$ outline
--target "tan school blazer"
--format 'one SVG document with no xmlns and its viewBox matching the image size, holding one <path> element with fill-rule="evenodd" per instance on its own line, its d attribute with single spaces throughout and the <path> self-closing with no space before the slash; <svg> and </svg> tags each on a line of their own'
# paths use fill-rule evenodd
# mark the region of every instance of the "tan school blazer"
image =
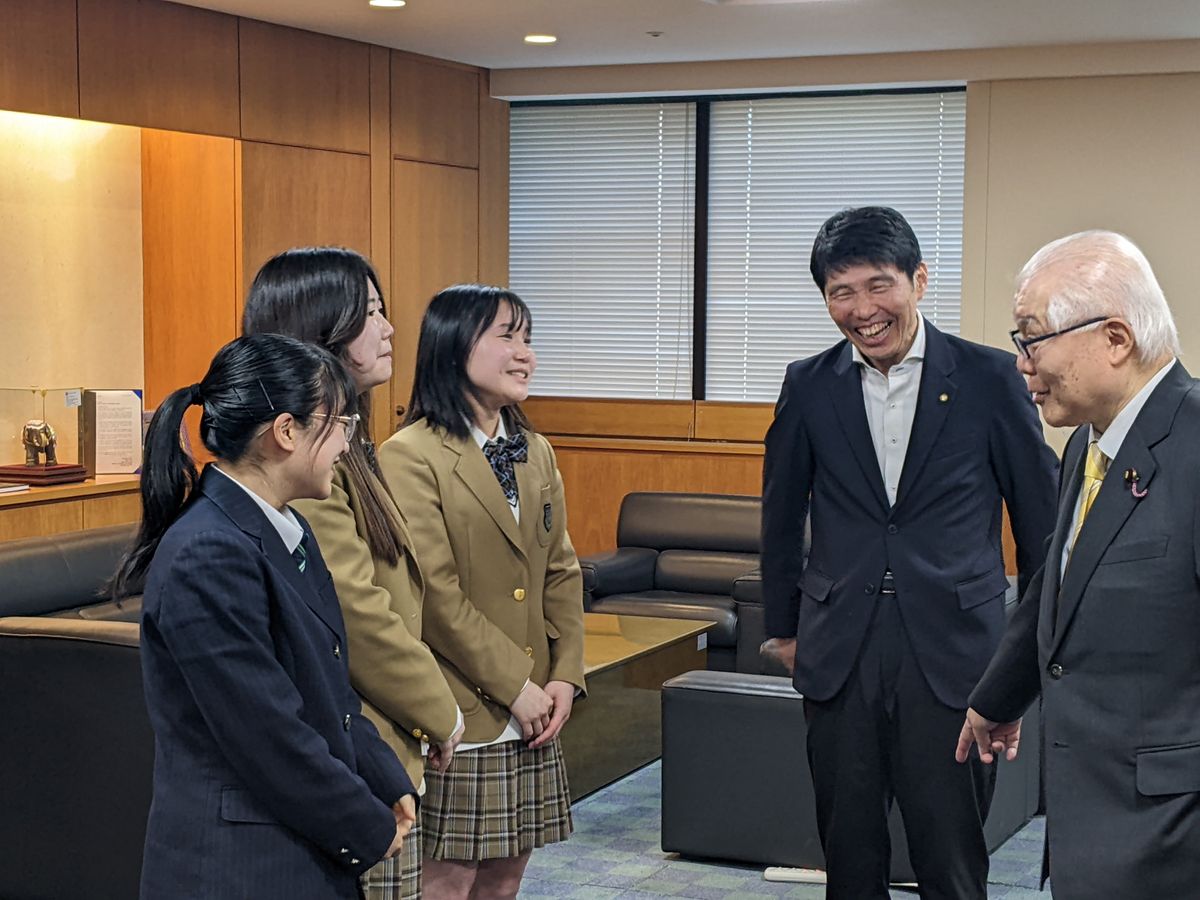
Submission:
<svg viewBox="0 0 1200 900">
<path fill-rule="evenodd" d="M 414 784 L 420 785 L 424 770 L 420 741 L 423 737 L 436 743 L 450 738 L 457 722 L 456 702 L 430 649 L 422 641 L 424 583 L 410 536 L 399 515 L 404 551 L 397 567 L 373 556 L 366 541 L 361 498 L 351 483 L 344 464 L 336 467 L 331 496 L 326 501 L 300 500 L 291 504 L 308 520 L 333 579 L 346 624 L 351 683 L 362 698 L 364 712 L 399 757 Z"/>
<path fill-rule="evenodd" d="M 516 466 L 521 519 L 518 525 L 487 460 L 473 438 L 458 439 L 421 421 L 402 429 L 379 448 L 380 468 L 407 521 L 426 577 L 425 639 L 437 658 L 466 720 L 466 742 L 487 742 L 499 736 L 510 718 L 509 709 L 528 679 L 541 686 L 554 679 L 584 689 L 582 579 L 579 564 L 567 533 L 563 486 L 549 441 L 535 433 L 528 433 L 529 460 Z"/>
</svg>

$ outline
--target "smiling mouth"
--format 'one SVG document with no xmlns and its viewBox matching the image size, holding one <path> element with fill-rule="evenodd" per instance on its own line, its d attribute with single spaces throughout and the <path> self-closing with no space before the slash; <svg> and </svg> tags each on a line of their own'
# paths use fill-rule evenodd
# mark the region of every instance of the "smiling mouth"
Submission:
<svg viewBox="0 0 1200 900">
<path fill-rule="evenodd" d="M 865 339 L 869 340 L 873 340 L 883 335 L 892 327 L 892 321 L 874 323 L 855 329 L 856 334 Z"/>
<path fill-rule="evenodd" d="M 512 376 L 517 377 L 523 380 L 528 380 L 531 373 L 525 370 L 511 370 L 508 374 Z"/>
</svg>

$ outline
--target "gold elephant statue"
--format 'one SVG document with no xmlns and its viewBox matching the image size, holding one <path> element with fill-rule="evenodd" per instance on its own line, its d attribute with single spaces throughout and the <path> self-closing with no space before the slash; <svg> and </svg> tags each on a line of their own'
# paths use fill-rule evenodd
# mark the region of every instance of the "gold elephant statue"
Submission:
<svg viewBox="0 0 1200 900">
<path fill-rule="evenodd" d="M 23 426 L 22 439 L 26 454 L 25 466 L 35 466 L 39 464 L 39 453 L 45 453 L 45 465 L 56 465 L 56 435 L 54 430 L 45 420 L 31 420 Z"/>
</svg>

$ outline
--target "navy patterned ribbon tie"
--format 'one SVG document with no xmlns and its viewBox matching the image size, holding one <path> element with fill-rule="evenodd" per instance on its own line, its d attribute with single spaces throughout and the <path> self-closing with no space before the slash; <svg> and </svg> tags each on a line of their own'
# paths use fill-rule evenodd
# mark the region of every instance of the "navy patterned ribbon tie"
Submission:
<svg viewBox="0 0 1200 900">
<path fill-rule="evenodd" d="M 516 506 L 518 499 L 518 490 L 514 464 L 527 462 L 528 456 L 528 444 L 526 436 L 521 432 L 513 436 L 486 441 L 482 449 L 496 476 L 510 506 Z"/>
<path fill-rule="evenodd" d="M 306 568 L 307 554 L 303 538 L 291 554 L 297 565 L 300 572 L 304 573 Z"/>
</svg>

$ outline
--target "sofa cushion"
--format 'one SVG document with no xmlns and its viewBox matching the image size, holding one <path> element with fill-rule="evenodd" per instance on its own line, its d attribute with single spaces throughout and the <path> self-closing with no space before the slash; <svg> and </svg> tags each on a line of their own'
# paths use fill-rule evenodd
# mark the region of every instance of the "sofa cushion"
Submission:
<svg viewBox="0 0 1200 900">
<path fill-rule="evenodd" d="M 617 545 L 621 547 L 634 546 L 660 550 L 677 549 L 724 551 L 753 554 L 760 553 L 761 501 L 759 497 L 748 496 L 653 492 L 633 492 L 623 498 L 618 524 Z"/>
<path fill-rule="evenodd" d="M 717 623 L 708 632 L 710 647 L 732 648 L 736 646 L 737 618 L 732 597 L 697 593 L 654 590 L 630 594 L 619 594 L 593 600 L 590 612 L 597 613 L 650 616 L 669 618 L 711 621 Z"/>
<path fill-rule="evenodd" d="M 654 585 L 655 589 L 695 593 L 732 595 L 734 582 L 738 577 L 756 569 L 759 564 L 759 557 L 755 554 L 711 551 L 681 550 L 664 550 L 658 555 L 655 572 Z"/>
</svg>

